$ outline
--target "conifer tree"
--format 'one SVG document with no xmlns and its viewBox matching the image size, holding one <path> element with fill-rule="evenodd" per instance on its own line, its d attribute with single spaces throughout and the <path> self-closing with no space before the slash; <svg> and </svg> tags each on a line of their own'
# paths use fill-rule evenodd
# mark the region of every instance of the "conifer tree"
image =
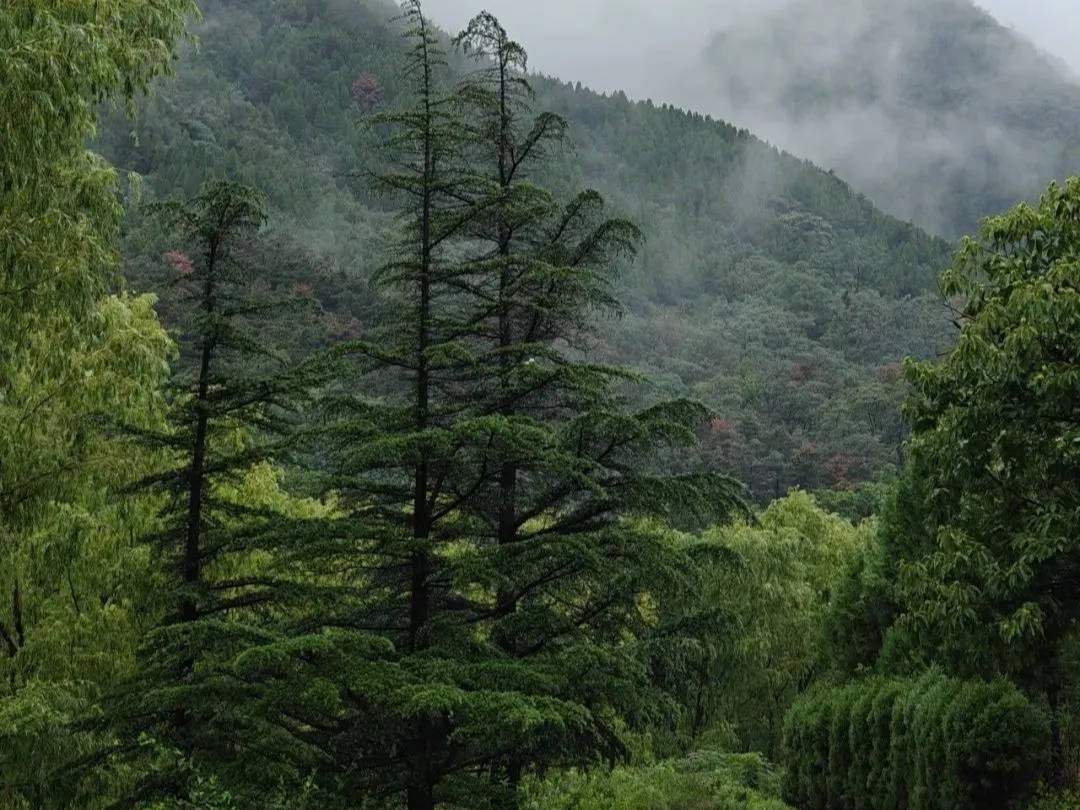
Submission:
<svg viewBox="0 0 1080 810">
<path fill-rule="evenodd" d="M 260 280 L 265 273 L 249 261 L 258 254 L 251 244 L 266 221 L 266 202 L 258 190 L 230 182 L 210 182 L 192 202 L 156 205 L 157 212 L 178 229 L 185 245 L 167 256 L 173 275 L 172 293 L 182 311 L 180 337 L 183 357 L 170 388 L 170 419 L 166 431 L 140 431 L 140 439 L 164 455 L 162 469 L 135 485 L 139 492 L 158 493 L 165 504 L 159 516 L 160 531 L 147 538 L 158 552 L 159 565 L 172 585 L 172 605 L 160 627 L 145 640 L 140 673 L 113 703 L 110 714 L 129 743 L 144 733 L 186 757 L 213 762 L 219 770 L 235 761 L 238 738 L 252 721 L 242 714 L 248 707 L 232 668 L 237 657 L 274 637 L 272 620 L 286 607 L 297 585 L 283 568 L 299 528 L 290 516 L 251 497 L 251 481 L 271 464 L 284 462 L 296 441 L 303 408 L 329 367 L 322 359 L 293 364 L 267 342 L 268 326 L 309 300 L 278 295 Z M 166 770 L 143 783 L 139 795 L 154 796 L 183 790 L 175 772 Z"/>
<path fill-rule="evenodd" d="M 230 182 L 213 182 L 188 204 L 166 203 L 157 209 L 180 229 L 189 249 L 170 253 L 176 295 L 188 304 L 180 343 L 191 356 L 190 368 L 181 364 L 173 382 L 172 429 L 168 434 L 146 437 L 174 451 L 175 464 L 143 483 L 149 489 L 159 489 L 170 497 L 163 518 L 165 528 L 158 540 L 168 560 L 173 553 L 180 578 L 176 619 L 186 624 L 235 609 L 255 606 L 272 597 L 273 583 L 242 576 L 218 576 L 220 558 L 261 549 L 249 525 L 236 531 L 252 513 L 228 497 L 220 483 L 237 480 L 259 463 L 282 457 L 297 426 L 297 418 L 317 378 L 317 363 L 291 364 L 265 341 L 266 327 L 286 311 L 306 304 L 306 300 L 279 296 L 259 283 L 259 270 L 248 263 L 249 241 L 266 222 L 266 203 L 260 191 Z"/>
<path fill-rule="evenodd" d="M 440 42 L 416 0 L 404 5 L 414 104 L 373 117 L 388 133 L 389 159 L 376 184 L 401 204 L 396 255 L 375 278 L 385 295 L 387 318 L 378 339 L 341 347 L 357 359 L 361 382 L 345 395 L 326 398 L 333 418 L 319 445 L 342 505 L 297 556 L 291 587 L 303 589 L 306 600 L 247 623 L 250 605 L 224 623 L 199 617 L 164 629 L 146 671 L 149 681 L 170 684 L 141 702 L 157 720 L 157 735 L 202 773 L 220 777 L 243 807 L 256 807 L 274 778 L 330 806 L 360 802 L 432 810 L 438 806 L 515 807 L 520 777 L 557 765 L 580 765 L 625 754 L 625 731 L 676 705 L 649 678 L 648 657 L 662 640 L 655 604 L 674 589 L 695 587 L 694 555 L 646 519 L 679 512 L 729 511 L 739 505 L 737 490 L 727 478 L 675 478 L 654 472 L 658 450 L 691 442 L 704 411 L 690 402 L 660 403 L 637 414 L 625 410 L 621 388 L 635 383 L 634 375 L 580 359 L 594 319 L 618 308 L 611 289 L 619 259 L 631 255 L 640 235 L 631 223 L 606 218 L 600 195 L 585 191 L 565 204 L 528 178 L 558 147 L 566 127 L 556 116 L 531 117 L 526 84 L 519 82 L 525 58 L 491 17 L 478 18 L 470 45 L 506 67 L 494 84 L 489 72 L 449 90 Z M 264 583 L 247 581 L 237 599 L 271 597 Z M 217 579 L 190 592 L 198 614 L 206 601 Z M 175 767 L 156 787 L 176 781 Z"/>
<path fill-rule="evenodd" d="M 380 794 L 404 793 L 409 810 L 428 810 L 436 805 L 435 790 L 451 760 L 450 728 L 439 707 L 447 700 L 446 685 L 432 663 L 450 641 L 442 632 L 455 608 L 445 566 L 447 549 L 462 536 L 453 493 L 461 489 L 460 450 L 471 441 L 460 403 L 448 395 L 467 355 L 456 325 L 459 267 L 455 250 L 472 213 L 467 189 L 471 180 L 462 156 L 469 129 L 459 116 L 460 98 L 448 88 L 446 58 L 435 30 L 417 0 L 403 3 L 404 37 L 411 43 L 405 73 L 415 92 L 411 107 L 379 113 L 373 119 L 387 134 L 387 169 L 374 177 L 376 187 L 400 202 L 400 233 L 395 256 L 376 276 L 393 312 L 375 342 L 353 346 L 364 372 L 364 389 L 383 388 L 395 393 L 379 401 L 360 394 L 338 401 L 340 421 L 329 432 L 344 495 L 356 506 L 351 518 L 353 542 L 342 545 L 343 554 L 362 557 L 342 564 L 364 571 L 359 599 L 341 601 L 337 614 L 320 619 L 323 624 L 376 633 L 392 645 L 394 655 L 373 670 L 374 681 L 363 685 L 371 694 L 397 687 L 394 701 L 366 696 L 353 721 L 366 732 L 350 752 L 360 790 Z M 386 763 L 386 750 L 400 752 L 396 762 Z"/>
<path fill-rule="evenodd" d="M 633 379 L 621 370 L 577 361 L 566 341 L 585 337 L 590 319 L 616 306 L 611 291 L 615 261 L 632 250 L 639 233 L 630 223 L 604 218 L 600 196 L 587 191 L 565 204 L 524 178 L 529 166 L 554 151 L 566 128 L 555 115 L 528 121 L 527 88 L 518 75 L 525 59 L 489 15 L 478 19 L 470 45 L 504 65 L 499 78 L 485 72 L 451 92 L 439 88 L 443 55 L 418 2 L 406 3 L 416 100 L 412 108 L 376 116 L 389 133 L 393 169 L 377 180 L 403 202 L 398 256 L 378 277 L 393 304 L 382 340 L 354 347 L 366 367 L 365 388 L 392 392 L 381 400 L 357 395 L 340 404 L 346 418 L 332 430 L 339 481 L 353 503 L 351 540 L 339 544 L 337 568 L 352 572 L 353 593 L 315 623 L 371 640 L 356 646 L 371 658 L 330 665 L 339 685 L 336 721 L 320 740 L 346 768 L 351 791 L 404 799 L 411 810 L 468 800 L 471 806 L 515 806 L 517 779 L 526 771 L 621 754 L 620 724 L 656 708 L 639 647 L 627 641 L 654 629 L 642 599 L 694 579 L 691 557 L 632 517 L 714 507 L 723 512 L 739 502 L 728 479 L 676 479 L 650 474 L 648 457 L 661 445 L 690 442 L 702 409 L 690 403 L 661 404 L 639 414 L 624 414 L 614 383 Z"/>
<path fill-rule="evenodd" d="M 563 204 L 535 181 L 564 145 L 568 126 L 558 115 L 534 112 L 525 49 L 510 39 L 493 14 L 481 13 L 456 40 L 481 64 L 465 81 L 461 92 L 477 136 L 472 146 L 478 196 L 470 229 L 472 263 L 469 290 L 474 302 L 467 322 L 475 355 L 471 397 L 492 428 L 486 463 L 498 472 L 469 507 L 478 515 L 486 554 L 482 585 L 495 590 L 494 602 L 475 616 L 527 684 L 538 672 L 572 671 L 576 654 L 612 655 L 611 664 L 626 653 L 617 637 L 628 628 L 656 643 L 656 629 L 640 621 L 639 596 L 692 580 L 684 550 L 671 548 L 667 539 L 632 517 L 670 517 L 672 513 L 723 516 L 739 508 L 739 488 L 727 478 L 707 475 L 682 478 L 651 474 L 650 462 L 664 446 L 688 446 L 705 410 L 691 402 L 661 403 L 638 414 L 625 413 L 619 391 L 636 380 L 623 369 L 583 361 L 582 352 L 600 319 L 620 312 L 612 290 L 620 260 L 633 255 L 642 235 L 630 221 L 606 218 L 602 197 L 587 189 Z M 545 751 L 528 744 L 497 759 L 511 785 L 524 768 L 558 760 L 575 749 L 562 739 Z M 610 702 L 619 690 L 613 677 L 608 695 L 581 692 L 572 678 L 558 697 L 583 706 Z M 618 706 L 626 714 L 641 710 L 646 700 Z"/>
</svg>

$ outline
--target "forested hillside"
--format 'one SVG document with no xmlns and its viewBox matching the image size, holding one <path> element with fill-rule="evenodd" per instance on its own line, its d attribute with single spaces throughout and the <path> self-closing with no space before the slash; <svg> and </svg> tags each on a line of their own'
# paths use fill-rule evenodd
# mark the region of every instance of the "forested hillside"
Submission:
<svg viewBox="0 0 1080 810">
<path fill-rule="evenodd" d="M 836 170 L 885 210 L 949 238 L 974 230 L 979 219 L 1009 207 L 1019 199 L 1033 200 L 1052 179 L 1060 181 L 1080 170 L 1080 151 L 1075 134 L 1080 124 L 1080 82 L 1067 69 L 969 0 L 830 0 L 826 14 L 821 0 L 796 0 L 763 6 L 763 11 L 717 33 L 704 58 L 702 70 L 688 79 L 672 80 L 682 99 L 741 121 L 762 135 Z"/>
<path fill-rule="evenodd" d="M 716 121 L 531 77 L 526 47 L 485 11 L 453 39 L 431 25 L 422 0 L 404 0 L 393 24 L 379 3 L 210 3 L 200 21 L 188 0 L 13 0 L 0 14 L 0 810 L 1077 810 L 1080 788 L 1080 177 L 986 220 L 954 249 L 877 211 L 837 179 Z"/>
<path fill-rule="evenodd" d="M 791 155 L 779 153 L 743 130 L 705 117 L 537 78 L 538 105 L 568 117 L 572 145 L 545 178 L 554 188 L 596 187 L 619 213 L 641 223 L 646 240 L 638 259 L 623 273 L 619 292 L 626 305 L 624 317 L 608 322 L 591 351 L 644 371 L 658 386 L 654 395 L 692 395 L 718 412 L 701 448 L 704 461 L 746 480 L 759 500 L 774 497 L 791 487 L 842 488 L 895 470 L 903 428 L 896 414 L 903 391 L 897 364 L 903 356 L 931 357 L 949 345 L 953 331 L 935 281 L 947 258 L 947 246 L 880 212 L 842 181 Z M 140 113 L 133 141 L 130 123 L 117 114 L 103 130 L 100 146 L 114 164 L 144 176 L 146 196 L 192 195 L 206 179 L 227 175 L 263 188 L 269 196 L 275 232 L 312 254 L 320 278 L 296 277 L 292 281 L 315 286 L 328 311 L 328 330 L 359 335 L 370 325 L 372 294 L 366 283 L 385 255 L 388 212 L 372 194 L 365 175 L 377 165 L 376 135 L 366 125 L 372 114 L 401 102 L 403 49 L 389 18 L 394 10 L 381 2 L 210 2 L 203 4 L 197 48 L 186 49 L 175 79 L 163 84 Z M 128 277 L 138 290 L 157 289 L 162 244 L 136 214 L 128 244 Z"/>
</svg>

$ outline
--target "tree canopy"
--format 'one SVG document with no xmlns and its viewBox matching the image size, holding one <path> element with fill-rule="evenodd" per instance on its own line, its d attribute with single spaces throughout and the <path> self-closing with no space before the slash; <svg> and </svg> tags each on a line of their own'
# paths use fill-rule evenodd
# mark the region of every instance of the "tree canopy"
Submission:
<svg viewBox="0 0 1080 810">
<path fill-rule="evenodd" d="M 381 3 L 208 1 L 201 51 L 182 49 L 180 76 L 150 101 L 140 98 L 169 68 L 192 8 L 166 0 L 39 1 L 0 11 L 0 374 L 0 805 L 18 810 L 543 810 L 598 807 L 831 808 L 1055 810 L 1075 806 L 1080 784 L 1080 637 L 1077 625 L 1080 180 L 1052 186 L 1041 201 L 989 220 L 957 249 L 938 296 L 929 288 L 946 245 L 881 214 L 842 182 L 721 122 L 529 75 L 527 50 L 487 11 L 452 39 L 433 26 L 420 0 L 407 0 L 388 25 Z M 135 139 L 108 115 L 98 144 L 118 162 L 147 175 L 125 179 L 85 147 L 108 101 L 142 114 Z"/>
</svg>

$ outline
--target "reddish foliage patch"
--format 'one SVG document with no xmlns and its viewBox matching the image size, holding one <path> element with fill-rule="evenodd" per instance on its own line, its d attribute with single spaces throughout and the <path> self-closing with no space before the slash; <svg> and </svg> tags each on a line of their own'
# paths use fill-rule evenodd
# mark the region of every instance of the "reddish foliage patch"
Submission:
<svg viewBox="0 0 1080 810">
<path fill-rule="evenodd" d="M 308 298 L 314 296 L 314 288 L 308 284 L 300 282 L 296 282 L 291 285 L 290 292 L 297 297 L 303 297 Z"/>
<path fill-rule="evenodd" d="M 184 277 L 193 275 L 195 271 L 193 261 L 185 254 L 178 251 L 172 251 L 165 254 L 165 258 L 173 269 L 179 276 Z"/>
<path fill-rule="evenodd" d="M 891 383 L 900 382 L 903 378 L 903 371 L 899 364 L 891 363 L 880 367 L 877 371 L 878 379 L 882 382 Z"/>
<path fill-rule="evenodd" d="M 360 74 L 351 85 L 350 92 L 353 101 L 362 111 L 372 111 L 378 107 L 382 99 L 382 86 L 377 77 L 369 74 Z"/>
<path fill-rule="evenodd" d="M 734 421 L 730 419 L 721 417 L 715 417 L 710 421 L 709 426 L 710 433 L 719 438 L 730 438 L 734 436 L 736 432 L 736 427 Z"/>
<path fill-rule="evenodd" d="M 848 478 L 851 468 L 854 464 L 855 460 L 851 454 L 845 453 L 840 453 L 830 458 L 825 464 L 825 468 L 832 480 L 832 486 L 836 489 L 849 489 L 853 487 L 853 483 Z"/>
</svg>

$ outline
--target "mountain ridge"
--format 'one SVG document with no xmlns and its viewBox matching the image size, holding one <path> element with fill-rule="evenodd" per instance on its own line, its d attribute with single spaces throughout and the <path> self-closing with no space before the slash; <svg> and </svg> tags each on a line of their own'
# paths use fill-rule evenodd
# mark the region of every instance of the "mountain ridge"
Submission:
<svg viewBox="0 0 1080 810">
<path fill-rule="evenodd" d="M 904 427 L 893 414 L 904 387 L 890 370 L 904 355 L 930 356 L 950 341 L 948 319 L 935 290 L 935 278 L 948 259 L 948 244 L 880 211 L 843 181 L 727 123 L 650 102 L 632 102 L 623 94 L 600 95 L 575 85 L 535 76 L 537 106 L 568 117 L 574 145 L 544 181 L 561 195 L 589 185 L 604 193 L 614 212 L 640 222 L 648 238 L 638 262 L 626 270 L 619 292 L 627 304 L 627 316 L 606 326 L 596 352 L 607 359 L 629 363 L 650 375 L 660 393 L 698 397 L 717 411 L 717 422 L 706 431 L 704 456 L 684 463 L 717 466 L 744 479 L 763 497 L 791 487 L 849 486 L 894 468 Z M 103 129 L 100 149 L 118 166 L 144 174 L 150 196 L 190 196 L 210 177 L 226 176 L 259 186 L 271 197 L 273 228 L 319 257 L 320 278 L 296 280 L 313 285 L 332 315 L 362 331 L 379 304 L 365 283 L 385 254 L 390 213 L 359 177 L 379 151 L 351 90 L 362 77 L 374 104 L 386 108 L 400 101 L 401 44 L 379 3 L 209 0 L 199 30 L 200 46 L 183 57 L 176 78 L 142 106 L 133 142 L 129 124 L 115 117 Z M 136 289 L 160 286 L 160 255 L 169 248 L 151 224 L 136 213 L 127 239 L 127 276 Z"/>
<path fill-rule="evenodd" d="M 702 57 L 700 82 L 695 92 L 701 106 L 743 121 L 774 141 L 837 170 L 884 209 L 949 238 L 973 230 L 980 217 L 996 214 L 1023 199 L 1034 200 L 1051 180 L 1061 180 L 1080 169 L 1080 82 L 1022 35 L 999 23 L 990 13 L 966 0 L 916 0 L 902 4 L 840 0 L 825 14 L 815 13 L 817 0 L 791 0 L 779 10 L 773 10 L 736 29 L 718 32 Z"/>
</svg>

